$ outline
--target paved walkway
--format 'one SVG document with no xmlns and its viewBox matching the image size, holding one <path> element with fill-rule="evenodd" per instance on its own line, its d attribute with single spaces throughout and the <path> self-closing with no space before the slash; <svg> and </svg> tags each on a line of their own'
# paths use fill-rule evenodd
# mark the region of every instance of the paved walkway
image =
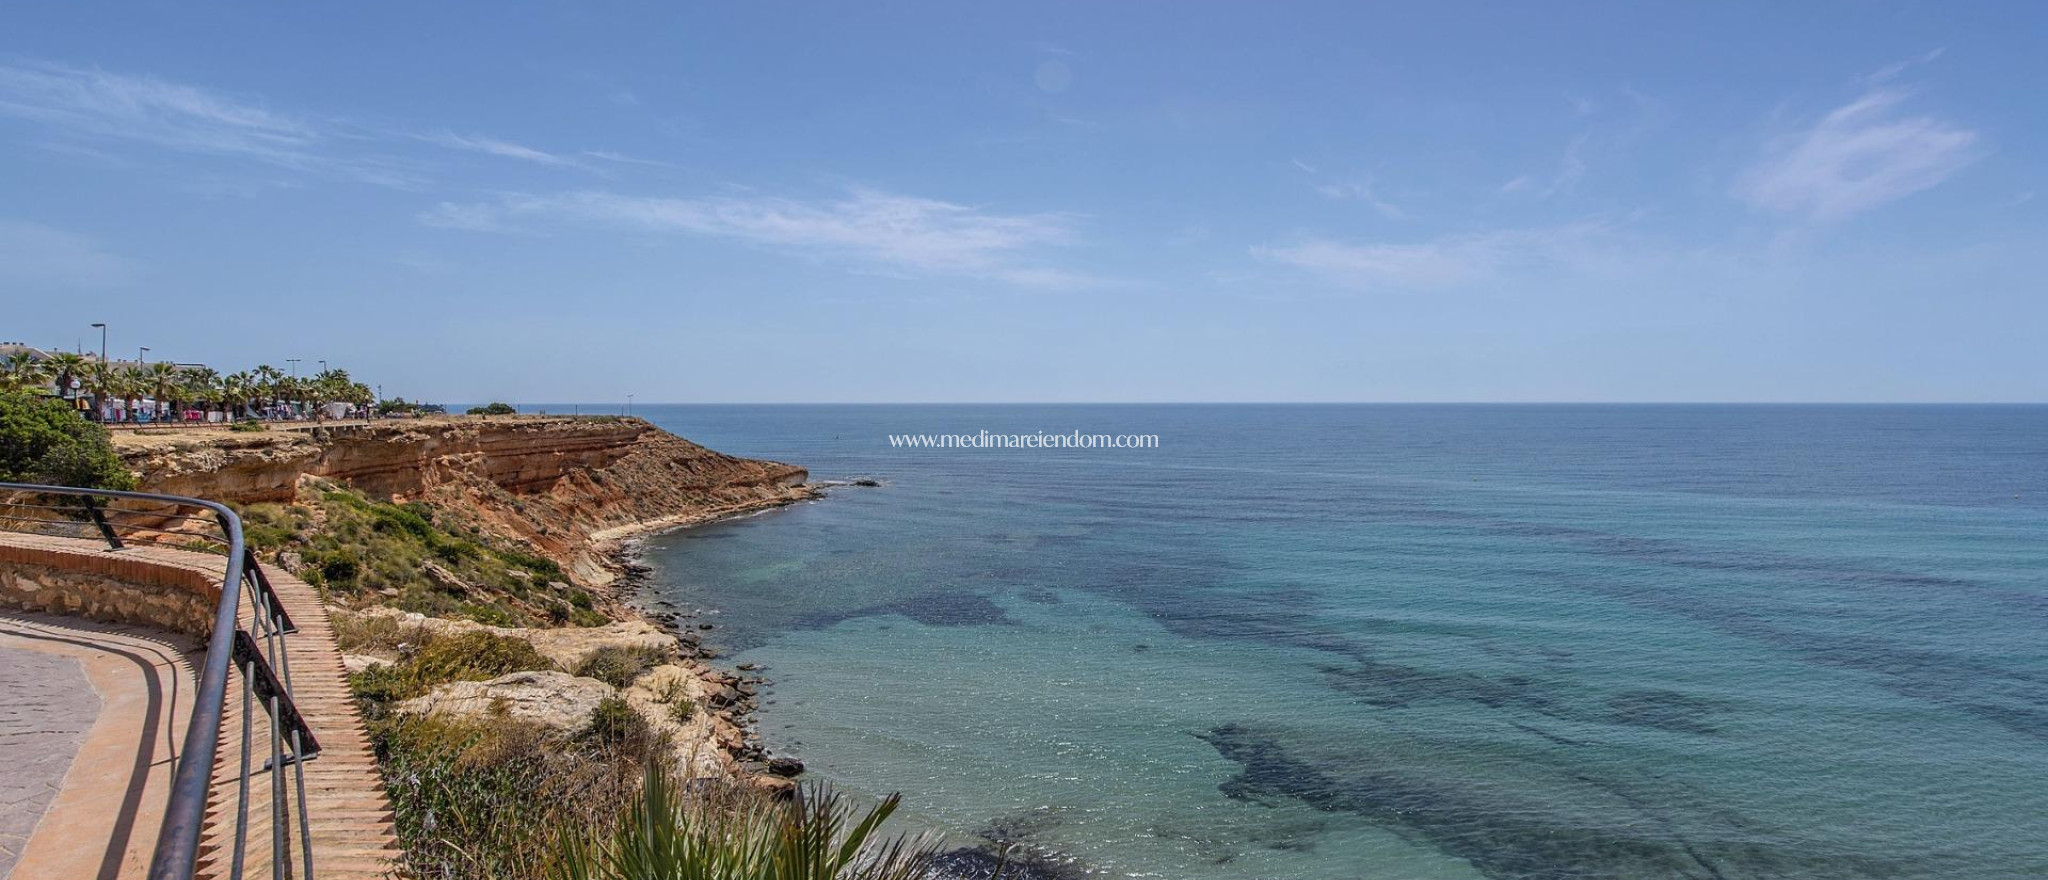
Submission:
<svg viewBox="0 0 2048 880">
<path fill-rule="evenodd" d="M 0 767 L 10 768 L 0 779 L 0 878 L 9 877 L 30 836 L 57 793 L 86 734 L 100 713 L 100 700 L 77 659 L 45 653 L 6 641 L 0 641 L 0 692 L 10 696 L 0 708 Z"/>
<path fill-rule="evenodd" d="M 104 701 L 54 800 L 50 802 L 8 880 L 140 877 L 147 864 L 166 795 L 174 745 L 183 739 L 196 662 L 164 642 L 149 642 L 145 630 L 100 625 L 73 619 L 0 611 L 0 640 L 15 628 L 41 628 L 19 638 L 34 639 L 40 654 L 71 652 Z M 322 753 L 304 765 L 306 816 L 299 816 L 295 772 L 287 769 L 290 830 L 296 864 L 301 820 L 310 832 L 318 880 L 388 877 L 399 854 L 390 809 L 369 742 L 350 695 L 327 613 L 315 590 L 296 578 L 266 565 L 266 572 L 299 632 L 286 640 L 297 707 L 322 743 Z M 195 577 L 218 584 L 222 558 L 160 547 L 134 546 L 114 553 L 98 542 L 0 532 L 0 545 L 14 561 L 103 574 L 119 580 L 176 584 Z M 232 677 L 197 874 L 206 878 L 226 877 L 232 866 L 236 796 L 241 784 L 242 682 L 238 673 Z M 251 764 L 246 861 L 251 877 L 270 873 L 271 775 L 260 768 L 268 761 L 267 718 L 259 711 L 251 717 L 259 753 Z M 75 859 L 67 866 L 30 869 L 30 861 L 42 852 L 67 853 Z M 17 704 L 8 686 L 0 681 L 0 707 Z M 130 778 L 154 779 L 161 774 L 163 789 L 129 783 Z M 77 628 L 68 638 L 49 635 L 64 626 Z M 0 777 L 8 777 L 18 766 L 0 762 Z M 123 662 L 128 682 L 156 682 L 122 689 Z M 0 641 L 0 648 L 30 650 L 21 643 Z M 95 787 L 83 771 L 90 768 L 101 778 Z M 111 647 L 116 635 L 134 640 Z"/>
<path fill-rule="evenodd" d="M 30 613 L 0 610 L 0 769 L 0 878 L 94 878 L 110 880 L 144 875 L 174 764 L 175 745 L 184 731 L 193 676 L 186 639 L 153 630 Z"/>
</svg>

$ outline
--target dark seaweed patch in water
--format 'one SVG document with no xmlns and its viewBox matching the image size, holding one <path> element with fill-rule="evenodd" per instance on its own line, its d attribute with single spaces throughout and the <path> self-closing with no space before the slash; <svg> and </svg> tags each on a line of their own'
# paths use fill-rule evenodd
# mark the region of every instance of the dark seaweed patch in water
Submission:
<svg viewBox="0 0 2048 880">
<path fill-rule="evenodd" d="M 956 627 L 960 626 L 1011 625 L 1015 623 L 1002 608 L 985 596 L 974 593 L 950 591 L 936 591 L 893 602 L 868 606 L 848 611 L 814 612 L 799 616 L 795 623 L 796 628 L 821 629 L 846 621 L 865 617 L 899 615 L 930 626 Z"/>
<path fill-rule="evenodd" d="M 1057 605 L 1063 602 L 1058 592 L 1047 588 L 1039 587 L 1035 588 L 1024 588 L 1016 591 L 1016 595 L 1023 600 L 1040 605 Z"/>
<path fill-rule="evenodd" d="M 1322 811 L 1352 813 L 1396 834 L 1466 861 L 1485 876 L 1497 880 L 1716 880 L 1739 877 L 1868 878 L 1898 876 L 1905 865 L 1853 854 L 1821 852 L 1810 839 L 1782 847 L 1758 841 L 1748 824 L 1720 823 L 1703 833 L 1682 831 L 1654 800 L 1582 774 L 1571 777 L 1597 809 L 1566 811 L 1516 799 L 1494 786 L 1417 776 L 1412 768 L 1387 768 L 1364 752 L 1313 763 L 1294 754 L 1274 736 L 1234 723 L 1197 735 L 1242 770 L 1218 787 L 1229 798 L 1258 802 L 1287 797 Z M 1692 810 L 1693 820 L 1714 817 Z"/>
<path fill-rule="evenodd" d="M 1355 662 L 1359 670 L 1332 673 L 1342 690 L 1380 707 L 1401 707 L 1429 698 L 1425 691 L 1437 685 L 1486 705 L 1524 707 L 1565 718 L 1637 725 L 1681 732 L 1702 732 L 1704 713 L 1667 706 L 1633 705 L 1559 713 L 1559 695 L 1466 674 L 1407 670 L 1383 661 L 1363 641 L 1375 623 L 1354 623 L 1354 632 L 1332 632 L 1315 593 L 1282 585 L 1250 589 L 1235 583 L 1235 567 L 1212 555 L 1110 570 L 1081 586 L 1101 590 L 1142 610 L 1173 632 L 1193 638 L 1253 641 L 1325 651 Z M 1574 582 L 1576 588 L 1645 609 L 1701 622 L 1727 633 L 1763 642 L 1812 664 L 1869 673 L 1879 685 L 1895 693 L 1961 711 L 2028 737 L 2048 740 L 2048 676 L 2011 665 L 1909 646 L 1887 637 L 1817 633 L 1799 624 L 1797 613 L 1771 614 L 1734 608 L 1726 598 L 1673 582 L 1601 578 Z M 1957 578 L 1856 566 L 1783 554 L 1726 554 L 1670 541 L 1444 510 L 1423 502 L 1386 499 L 1364 516 L 1402 523 L 1429 522 L 1573 545 L 1585 551 L 1639 563 L 1732 574 L 1795 578 L 1826 590 L 1848 590 L 1879 604 L 1884 599 L 1915 600 L 1940 590 L 1964 593 L 1996 602 L 2014 613 L 2034 617 L 2048 609 L 2048 598 Z M 1451 627 L 1435 634 L 1450 639 L 1468 635 Z"/>
<path fill-rule="evenodd" d="M 940 877 L 947 880 L 1078 880 L 1091 874 L 1078 861 L 1036 843 L 1044 832 L 1058 824 L 1058 818 L 1046 809 L 996 819 L 978 834 L 986 843 L 979 846 L 957 848 L 940 854 L 935 863 Z"/>
<path fill-rule="evenodd" d="M 1432 701 L 1468 701 L 1494 708 L 1514 707 L 1548 713 L 1561 712 L 1563 707 L 1558 699 L 1540 690 L 1532 678 L 1518 674 L 1495 679 L 1471 672 L 1443 672 L 1396 664 L 1360 656 L 1347 666 L 1324 666 L 1320 668 L 1335 689 L 1356 697 L 1367 704 L 1383 708 L 1404 708 L 1417 703 Z"/>
<path fill-rule="evenodd" d="M 940 853 L 933 862 L 938 877 L 947 880 L 1079 880 L 1088 876 L 1088 872 L 1071 863 L 1038 856 L 1028 852 L 1015 852 L 1005 855 L 988 846 L 960 848 Z"/>
<path fill-rule="evenodd" d="M 1319 667 L 1334 689 L 1358 698 L 1362 702 L 1379 708 L 1398 709 L 1431 702 L 1464 701 L 1494 709 L 1517 709 L 1552 718 L 1587 723 L 1607 723 L 1702 735 L 1717 732 L 1710 719 L 1725 707 L 1715 701 L 1669 690 L 1633 690 L 1599 700 L 1590 696 L 1568 697 L 1569 687 L 1561 683 L 1544 683 L 1528 675 L 1512 674 L 1493 677 L 1466 671 L 1436 671 L 1360 657 L 1349 665 Z M 1518 722 L 1514 726 L 1555 742 L 1555 736 Z"/>
<path fill-rule="evenodd" d="M 1655 690 L 1628 691 L 1609 698 L 1606 703 L 1612 714 L 1611 719 L 1619 723 L 1694 734 L 1713 734 L 1718 728 L 1709 720 L 1721 707 L 1714 701 L 1673 691 Z"/>
<path fill-rule="evenodd" d="M 1510 722 L 1513 727 L 1559 745 L 1576 747 L 1596 744 L 1588 741 L 1575 739 L 1556 734 L 1535 726 L 1519 722 Z"/>
</svg>

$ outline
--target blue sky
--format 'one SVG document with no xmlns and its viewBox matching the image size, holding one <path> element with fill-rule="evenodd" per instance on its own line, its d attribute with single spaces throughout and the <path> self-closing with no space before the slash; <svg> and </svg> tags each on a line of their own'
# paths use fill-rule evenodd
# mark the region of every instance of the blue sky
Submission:
<svg viewBox="0 0 2048 880">
<path fill-rule="evenodd" d="M 395 393 L 445 400 L 640 401 L 2048 401 L 2048 198 L 2046 6 L 2038 3 L 1034 4 L 9 4 L 0 17 L 0 338 L 71 347 L 109 321 L 114 351 L 231 366 L 326 358 Z"/>
</svg>

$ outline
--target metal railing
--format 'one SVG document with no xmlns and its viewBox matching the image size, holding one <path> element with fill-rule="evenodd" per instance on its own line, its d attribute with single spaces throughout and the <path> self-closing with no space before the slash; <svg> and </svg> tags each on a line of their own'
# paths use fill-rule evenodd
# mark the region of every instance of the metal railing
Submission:
<svg viewBox="0 0 2048 880">
<path fill-rule="evenodd" d="M 221 503 L 181 496 L 0 482 L 0 529 L 43 534 L 74 532 L 74 536 L 102 539 L 112 553 L 142 543 L 224 555 L 225 568 L 194 701 L 148 872 L 149 880 L 190 880 L 197 870 L 229 694 L 231 665 L 241 681 L 240 751 L 232 843 L 225 877 L 235 880 L 245 877 L 252 779 L 270 777 L 271 877 L 314 878 L 303 764 L 317 756 L 321 745 L 294 705 L 287 639 L 297 631 L 244 537 L 239 516 Z M 251 704 L 262 709 L 269 755 L 263 766 L 255 767 L 257 715 Z M 243 626 L 241 602 L 246 593 L 250 611 L 247 629 Z"/>
</svg>

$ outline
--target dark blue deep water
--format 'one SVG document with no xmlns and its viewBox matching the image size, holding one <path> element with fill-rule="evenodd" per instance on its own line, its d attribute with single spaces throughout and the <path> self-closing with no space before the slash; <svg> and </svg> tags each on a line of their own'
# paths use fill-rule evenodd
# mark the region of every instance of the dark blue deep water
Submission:
<svg viewBox="0 0 2048 880">
<path fill-rule="evenodd" d="M 772 747 L 801 756 L 817 775 L 859 792 L 903 791 L 917 826 L 1024 842 L 1106 876 L 1183 878 L 2019 878 L 2048 876 L 2048 406 L 640 406 L 655 423 L 723 451 L 805 464 L 817 480 L 880 477 L 885 487 L 839 489 L 820 502 L 649 540 L 661 593 L 706 611 L 731 662 L 763 663 L 774 682 L 760 720 Z M 1160 435 L 1157 450 L 893 450 L 887 434 L 1074 431 Z"/>
</svg>

